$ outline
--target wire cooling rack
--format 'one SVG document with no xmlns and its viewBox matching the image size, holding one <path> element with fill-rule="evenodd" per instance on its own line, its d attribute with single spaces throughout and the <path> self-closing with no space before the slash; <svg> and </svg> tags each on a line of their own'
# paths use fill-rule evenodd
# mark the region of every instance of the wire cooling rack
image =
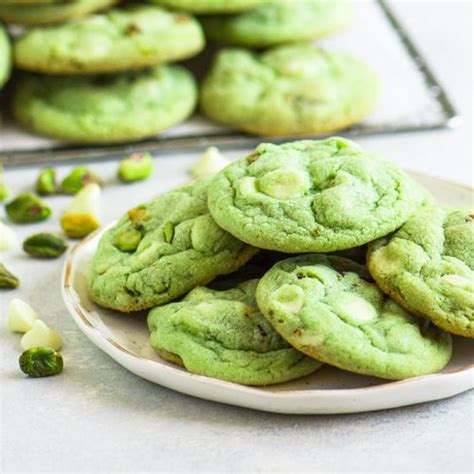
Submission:
<svg viewBox="0 0 474 474">
<path fill-rule="evenodd" d="M 382 0 L 354 3 L 354 16 L 351 26 L 345 32 L 319 42 L 323 47 L 350 52 L 373 66 L 379 75 L 382 86 L 382 96 L 377 110 L 363 122 L 351 128 L 338 132 L 339 135 L 353 137 L 375 134 L 393 134 L 402 132 L 419 131 L 456 127 L 460 119 L 445 92 L 420 52 L 386 1 Z M 6 118 L 0 133 L 0 161 L 7 165 L 26 165 L 42 162 L 63 162 L 79 158 L 83 161 L 98 161 L 112 159 L 132 152 L 147 151 L 155 154 L 164 153 L 180 153 L 212 145 L 224 148 L 248 148 L 263 141 L 282 142 L 295 138 L 291 136 L 270 138 L 251 136 L 211 122 L 196 114 L 186 122 L 158 136 L 139 142 L 100 146 L 73 145 L 32 135 L 16 126 Z"/>
</svg>

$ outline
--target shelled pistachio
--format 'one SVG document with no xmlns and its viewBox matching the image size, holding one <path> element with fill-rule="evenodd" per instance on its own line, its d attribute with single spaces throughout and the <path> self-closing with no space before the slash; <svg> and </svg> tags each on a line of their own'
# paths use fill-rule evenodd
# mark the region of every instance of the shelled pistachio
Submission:
<svg viewBox="0 0 474 474">
<path fill-rule="evenodd" d="M 3 167 L 0 163 L 0 202 L 6 200 L 9 194 L 9 191 L 4 181 Z"/>
<path fill-rule="evenodd" d="M 19 279 L 14 275 L 1 263 L 0 264 L 0 289 L 13 289 L 18 287 L 20 283 Z"/>
<path fill-rule="evenodd" d="M 118 170 L 118 176 L 121 181 L 126 182 L 133 182 L 147 179 L 153 173 L 153 160 L 150 154 L 146 153 L 135 153 L 120 162 Z"/>
<path fill-rule="evenodd" d="M 24 251 L 31 256 L 42 258 L 56 258 L 62 255 L 67 248 L 66 242 L 60 237 L 50 233 L 38 233 L 29 237 L 24 241 L 23 246 Z"/>
<path fill-rule="evenodd" d="M 50 347 L 39 346 L 41 347 L 35 347 L 27 350 L 22 353 L 19 360 L 19 364 L 22 372 L 32 377 L 41 377 L 57 375 L 62 372 L 64 364 L 61 354 Z"/>
<path fill-rule="evenodd" d="M 100 185 L 101 185 L 102 181 L 98 176 L 86 167 L 78 167 L 73 170 L 62 180 L 61 187 L 62 191 L 67 194 L 75 194 L 85 187 L 88 184 L 94 183 Z"/>
<path fill-rule="evenodd" d="M 31 193 L 21 193 L 14 199 L 5 206 L 6 212 L 11 221 L 18 223 L 31 223 L 44 221 L 49 218 L 52 212 L 50 208 L 38 197 Z"/>
<path fill-rule="evenodd" d="M 51 195 L 56 193 L 56 171 L 52 168 L 45 168 L 40 171 L 36 183 L 36 192 L 40 195 Z"/>
</svg>

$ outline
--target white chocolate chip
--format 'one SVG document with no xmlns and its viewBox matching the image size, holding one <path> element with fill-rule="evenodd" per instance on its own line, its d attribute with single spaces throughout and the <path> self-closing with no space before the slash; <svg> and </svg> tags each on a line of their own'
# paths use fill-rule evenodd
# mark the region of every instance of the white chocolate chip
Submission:
<svg viewBox="0 0 474 474">
<path fill-rule="evenodd" d="M 285 284 L 275 291 L 271 296 L 272 301 L 278 305 L 279 307 L 283 307 L 284 311 L 291 313 L 296 313 L 300 311 L 304 304 L 305 298 L 304 291 L 300 286 L 294 285 Z"/>
<path fill-rule="evenodd" d="M 453 274 L 448 274 L 441 277 L 441 281 L 457 287 L 463 287 L 468 285 L 472 282 L 467 278 L 459 275 Z"/>
<path fill-rule="evenodd" d="M 8 250 L 14 247 L 17 241 L 15 232 L 11 228 L 4 224 L 5 223 L 0 222 L 0 251 Z"/>
<path fill-rule="evenodd" d="M 30 348 L 42 346 L 51 347 L 55 350 L 59 350 L 62 346 L 61 338 L 58 332 L 50 328 L 42 321 L 38 319 L 34 321 L 32 328 L 24 334 L 21 340 L 21 345 L 24 350 L 30 349 Z"/>
<path fill-rule="evenodd" d="M 11 300 L 7 309 L 7 327 L 9 331 L 25 333 L 32 328 L 34 321 L 38 319 L 38 314 L 32 307 L 21 299 L 16 298 Z"/>
<path fill-rule="evenodd" d="M 357 325 L 366 323 L 377 319 L 377 312 L 373 305 L 361 297 L 351 292 L 342 292 L 335 295 L 331 303 L 334 311 L 337 315 L 349 323 Z"/>
<path fill-rule="evenodd" d="M 214 175 L 220 171 L 228 165 L 230 161 L 220 153 L 217 147 L 208 147 L 205 151 L 194 164 L 191 169 L 190 172 L 193 177 L 198 178 Z"/>
<path fill-rule="evenodd" d="M 295 168 L 282 168 L 267 173 L 258 180 L 258 189 L 267 195 L 277 199 L 294 199 L 302 196 L 307 192 L 311 185 L 308 174 L 303 171 Z"/>
<path fill-rule="evenodd" d="M 239 191 L 240 193 L 243 197 L 254 196 L 259 193 L 258 192 L 256 185 L 256 179 L 252 177 L 246 177 L 239 181 Z"/>
</svg>

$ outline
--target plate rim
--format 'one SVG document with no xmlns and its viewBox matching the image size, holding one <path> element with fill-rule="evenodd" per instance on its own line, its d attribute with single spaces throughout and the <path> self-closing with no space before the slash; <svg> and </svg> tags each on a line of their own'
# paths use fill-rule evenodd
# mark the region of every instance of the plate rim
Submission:
<svg viewBox="0 0 474 474">
<path fill-rule="evenodd" d="M 96 346 L 129 371 L 152 382 L 189 395 L 232 405 L 242 406 L 264 411 L 293 414 L 343 413 L 371 411 L 408 405 L 445 398 L 467 391 L 474 388 L 474 363 L 449 372 L 423 375 L 402 380 L 388 381 L 382 384 L 365 387 L 341 389 L 311 389 L 276 391 L 270 390 L 263 391 L 259 387 L 249 386 L 191 373 L 163 362 L 151 360 L 128 349 L 113 338 L 105 334 L 86 316 L 89 311 L 84 307 L 75 294 L 73 281 L 75 259 L 78 253 L 91 242 L 96 239 L 117 221 L 113 221 L 95 231 L 69 249 L 64 262 L 61 278 L 61 291 L 64 303 L 77 326 Z M 377 396 L 382 395 L 386 392 L 399 391 L 408 386 L 425 385 L 441 382 L 447 386 L 454 386 L 454 382 L 465 377 L 471 375 L 471 383 L 465 383 L 462 388 L 441 396 L 434 395 L 410 402 L 391 403 L 387 406 L 381 403 L 374 407 L 359 408 L 352 406 L 331 410 L 318 411 L 314 409 L 304 410 L 289 410 L 281 407 L 281 402 L 314 400 L 335 397 L 346 399 L 355 404 L 360 397 L 366 393 Z M 182 380 L 195 381 L 200 387 L 205 386 L 212 389 L 218 387 L 228 393 L 235 392 L 243 396 L 248 395 L 257 399 L 257 403 L 225 400 L 218 396 L 200 395 L 191 390 L 185 390 L 161 383 L 136 368 L 129 365 L 145 364 Z M 460 188 L 474 195 L 474 190 L 463 184 L 417 172 L 407 171 L 412 176 L 426 178 Z M 261 406 L 260 401 L 272 401 L 274 405 Z M 124 357 L 131 360 L 129 364 L 124 361 Z"/>
</svg>

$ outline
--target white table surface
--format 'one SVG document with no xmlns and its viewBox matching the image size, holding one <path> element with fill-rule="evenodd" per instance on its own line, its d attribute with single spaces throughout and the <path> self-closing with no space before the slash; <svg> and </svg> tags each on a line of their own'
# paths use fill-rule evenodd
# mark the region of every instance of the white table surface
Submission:
<svg viewBox="0 0 474 474">
<path fill-rule="evenodd" d="M 62 260 L 41 263 L 23 256 L 19 245 L 13 252 L 0 255 L 1 259 L 21 277 L 22 285 L 17 291 L 0 293 L 0 399 L 0 472 L 377 472 L 471 472 L 473 468 L 473 392 L 464 393 L 452 399 L 382 412 L 339 416 L 289 416 L 268 414 L 204 401 L 176 393 L 143 380 L 129 373 L 90 343 L 75 326 L 62 303 L 59 286 Z M 365 138 L 358 142 L 407 168 L 472 185 L 472 3 L 447 1 L 397 2 L 396 8 L 464 117 L 464 125 L 457 130 Z M 5 330 L 5 307 L 12 297 L 24 298 L 37 308 L 46 322 L 59 329 L 64 339 L 65 372 L 57 378 L 27 379 L 18 370 L 19 337 Z M 115 180 L 116 163 L 97 164 L 92 167 L 108 181 L 104 193 L 104 222 L 115 218 L 132 205 L 174 185 L 160 170 L 163 164 L 185 169 L 196 157 L 188 155 L 157 159 L 154 177 L 146 183 L 122 187 Z M 30 188 L 38 169 L 7 170 L 6 178 L 15 193 Z M 55 230 L 58 217 L 41 226 L 15 226 L 20 240 L 40 228 Z M 68 201 L 64 196 L 49 199 L 57 217 Z M 59 167 L 58 171 L 62 176 L 70 167 Z"/>
</svg>

